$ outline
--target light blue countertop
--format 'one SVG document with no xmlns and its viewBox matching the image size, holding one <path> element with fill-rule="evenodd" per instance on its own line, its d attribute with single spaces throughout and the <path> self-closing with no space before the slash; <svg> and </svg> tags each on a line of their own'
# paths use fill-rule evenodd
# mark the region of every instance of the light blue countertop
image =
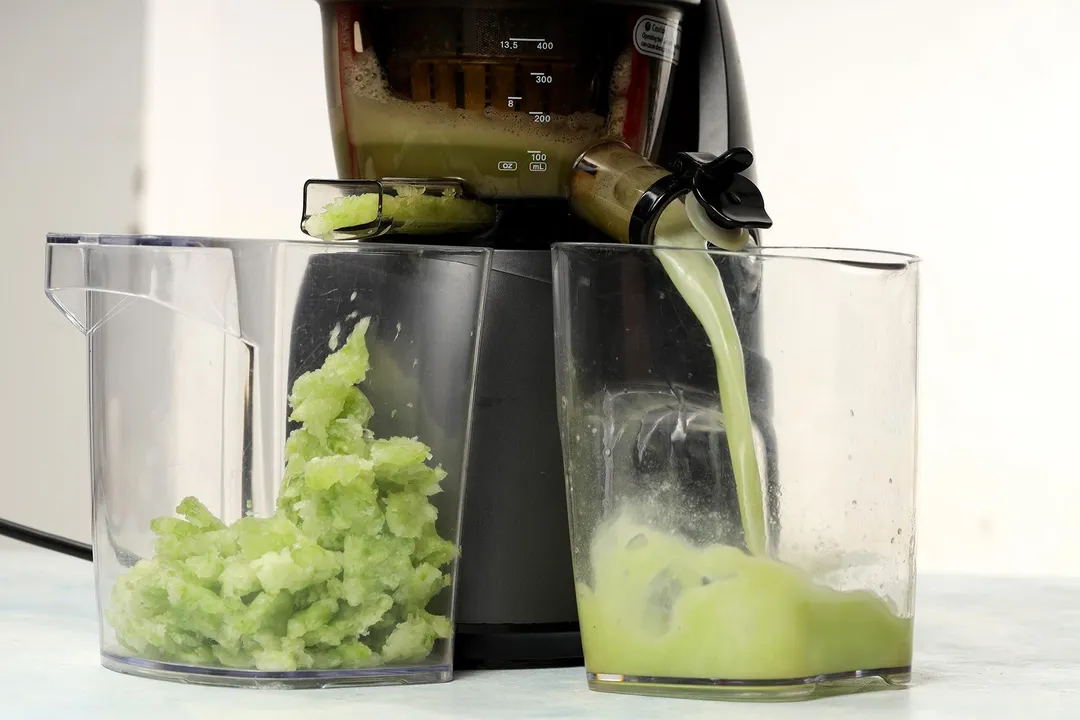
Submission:
<svg viewBox="0 0 1080 720">
<path fill-rule="evenodd" d="M 41 551 L 0 549 L 0 719 L 5 720 L 115 720 L 226 719 L 295 720 L 465 718 L 469 720 L 528 718 L 680 718 L 847 720 L 874 718 L 956 719 L 961 718 L 1080 718 L 1080 580 L 921 577 L 918 597 L 915 668 L 912 687 L 794 703 L 769 705 L 619 696 L 588 691 L 582 668 L 459 673 L 453 682 L 440 685 L 297 691 L 210 688 L 139 679 L 110 672 L 99 665 L 91 565 L 84 562 Z"/>
</svg>

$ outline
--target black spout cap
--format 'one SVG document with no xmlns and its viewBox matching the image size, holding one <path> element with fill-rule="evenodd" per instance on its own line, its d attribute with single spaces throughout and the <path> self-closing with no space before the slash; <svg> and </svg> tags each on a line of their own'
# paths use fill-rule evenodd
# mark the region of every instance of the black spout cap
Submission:
<svg viewBox="0 0 1080 720">
<path fill-rule="evenodd" d="M 761 190 L 744 174 L 753 164 L 753 154 L 746 148 L 738 147 L 729 150 L 718 157 L 703 153 L 680 153 L 673 162 L 675 173 L 689 179 L 694 195 L 712 221 L 726 229 L 766 229 L 772 227 L 773 221 L 766 211 Z"/>
<path fill-rule="evenodd" d="M 672 174 L 661 178 L 644 193 L 634 209 L 630 220 L 629 233 L 630 242 L 636 244 L 651 244 L 658 219 L 669 203 L 691 191 L 712 222 L 725 229 L 766 229 L 772 227 L 773 221 L 766 211 L 762 194 L 755 184 L 743 174 L 753 163 L 753 155 L 747 148 L 736 147 L 718 157 L 705 153 L 679 153 L 671 164 Z"/>
</svg>

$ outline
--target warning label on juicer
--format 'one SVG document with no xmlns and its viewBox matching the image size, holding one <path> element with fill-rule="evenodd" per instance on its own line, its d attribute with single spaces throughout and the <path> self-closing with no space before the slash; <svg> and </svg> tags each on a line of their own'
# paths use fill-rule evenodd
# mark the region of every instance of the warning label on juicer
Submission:
<svg viewBox="0 0 1080 720">
<path fill-rule="evenodd" d="M 678 64 L 681 46 L 681 26 L 677 23 L 654 16 L 646 15 L 640 18 L 636 24 L 634 31 L 634 43 L 638 52 L 646 56 Z"/>
</svg>

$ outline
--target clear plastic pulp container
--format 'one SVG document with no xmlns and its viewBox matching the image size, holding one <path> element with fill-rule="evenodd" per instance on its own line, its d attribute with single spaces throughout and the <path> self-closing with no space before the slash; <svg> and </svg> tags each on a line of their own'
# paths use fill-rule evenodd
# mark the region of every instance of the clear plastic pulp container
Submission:
<svg viewBox="0 0 1080 720">
<path fill-rule="evenodd" d="M 103 664 L 119 672 L 195 683 L 297 687 L 446 681 L 452 678 L 453 602 L 477 349 L 491 251 L 480 249 L 190 238 L 50 235 L 47 241 L 47 295 L 88 336 L 94 551 Z"/>
<path fill-rule="evenodd" d="M 554 267 L 557 376 L 577 598 L 586 667 L 591 687 L 597 690 L 729 698 L 787 699 L 870 685 L 866 678 L 906 684 L 911 667 L 915 577 L 917 259 L 904 255 L 863 251 L 768 248 L 740 252 L 629 245 L 556 245 Z"/>
</svg>

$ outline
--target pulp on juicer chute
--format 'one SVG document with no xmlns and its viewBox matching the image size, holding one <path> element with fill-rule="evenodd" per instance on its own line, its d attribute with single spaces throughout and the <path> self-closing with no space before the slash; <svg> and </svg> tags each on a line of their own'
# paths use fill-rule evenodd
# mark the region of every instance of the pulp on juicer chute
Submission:
<svg viewBox="0 0 1080 720">
<path fill-rule="evenodd" d="M 904 685 L 911 671 L 913 622 L 909 611 L 870 576 L 855 582 L 824 578 L 789 560 L 790 545 L 780 550 L 777 495 L 769 491 L 774 465 L 762 440 L 769 416 L 761 411 L 760 385 L 751 392 L 755 354 L 742 342 L 740 315 L 759 315 L 754 267 L 769 255 L 757 249 L 748 232 L 772 226 L 759 190 L 743 173 L 753 162 L 749 151 L 737 147 L 718 157 L 684 152 L 665 170 L 619 143 L 611 142 L 587 150 L 575 165 L 570 201 L 575 212 L 616 240 L 646 246 L 632 252 L 596 245 L 556 247 L 560 411 L 567 477 L 578 606 L 589 686 L 613 692 L 778 699 L 810 696 L 831 683 L 859 684 L 866 677 Z M 713 393 L 692 393 L 683 384 L 694 375 L 669 359 L 655 364 L 636 357 L 644 348 L 667 341 L 668 359 L 699 345 L 712 350 L 713 367 L 692 369 L 716 379 Z M 674 309 L 678 318 L 637 333 L 631 326 L 655 312 L 652 305 Z M 607 307 L 612 326 L 606 331 L 589 325 L 603 324 Z M 800 476 L 801 467 L 787 469 L 787 483 Z"/>
</svg>

